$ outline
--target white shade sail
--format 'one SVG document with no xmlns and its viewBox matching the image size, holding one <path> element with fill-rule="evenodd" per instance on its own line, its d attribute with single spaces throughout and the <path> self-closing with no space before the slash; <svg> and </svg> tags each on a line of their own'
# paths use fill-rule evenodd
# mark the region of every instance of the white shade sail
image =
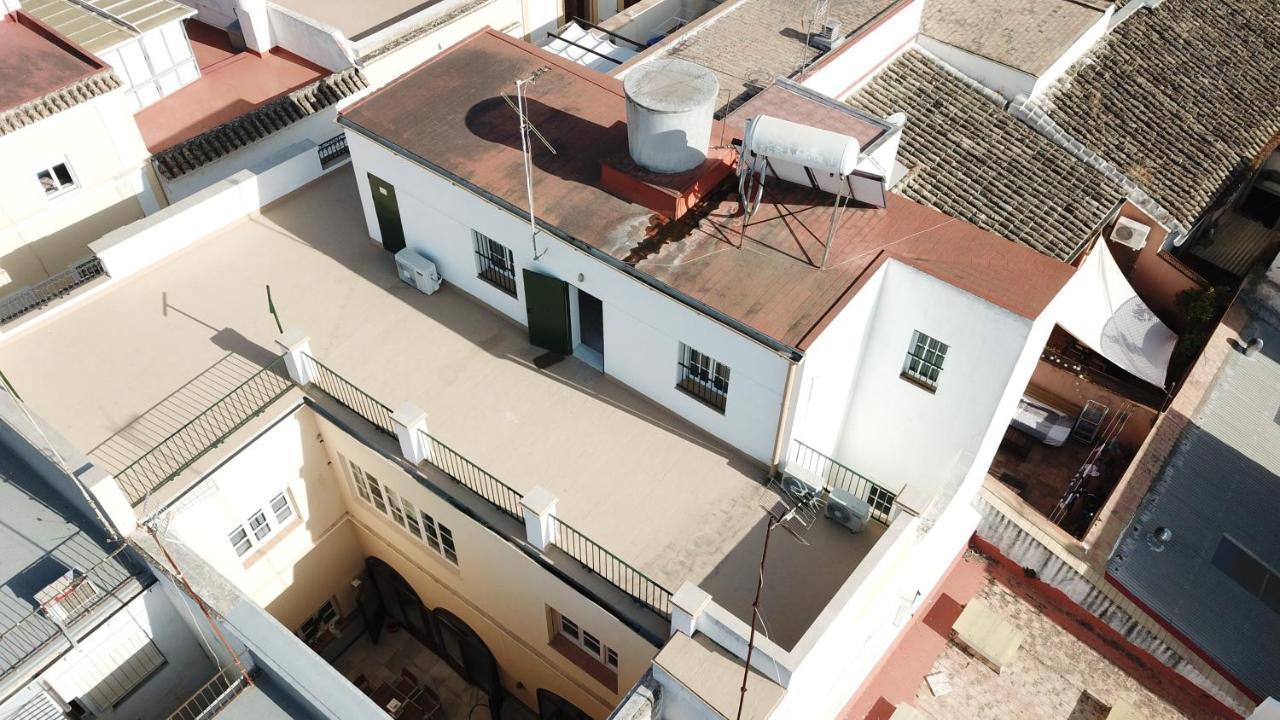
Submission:
<svg viewBox="0 0 1280 720">
<path fill-rule="evenodd" d="M 1067 296 L 1063 298 L 1058 324 L 1075 338 L 1131 374 L 1159 387 L 1164 387 L 1170 357 L 1178 338 L 1150 309 L 1137 295 L 1116 263 L 1109 247 L 1100 240 L 1081 265 L 1066 290 Z"/>
<path fill-rule="evenodd" d="M 570 22 L 556 33 L 564 39 L 552 38 L 542 48 L 574 62 L 607 73 L 637 53 L 633 50 L 615 45 L 608 37 L 595 35 L 575 22 Z M 612 62 L 601 55 L 617 61 Z"/>
</svg>

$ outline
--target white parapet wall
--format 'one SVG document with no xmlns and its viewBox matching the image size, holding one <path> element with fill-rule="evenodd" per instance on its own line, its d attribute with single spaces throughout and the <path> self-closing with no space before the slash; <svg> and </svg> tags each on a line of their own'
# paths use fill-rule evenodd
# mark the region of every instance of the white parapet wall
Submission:
<svg viewBox="0 0 1280 720">
<path fill-rule="evenodd" d="M 354 65 L 354 51 L 348 39 L 337 29 L 276 4 L 267 2 L 266 8 L 274 44 L 323 67 L 332 72 L 337 72 Z"/>
<path fill-rule="evenodd" d="M 905 0 L 871 23 L 863 33 L 850 39 L 822 59 L 799 79 L 806 87 L 837 99 L 842 100 L 914 41 L 919 33 L 925 0 Z"/>
</svg>

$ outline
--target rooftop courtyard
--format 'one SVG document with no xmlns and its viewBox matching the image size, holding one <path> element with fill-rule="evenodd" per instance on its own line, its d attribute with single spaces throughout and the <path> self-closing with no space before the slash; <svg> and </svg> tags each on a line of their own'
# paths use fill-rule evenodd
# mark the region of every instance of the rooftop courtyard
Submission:
<svg viewBox="0 0 1280 720">
<path fill-rule="evenodd" d="M 557 515 L 673 592 L 691 580 L 745 620 L 748 616 L 763 536 L 764 509 L 778 502 L 774 491 L 763 484 L 765 470 L 611 378 L 572 358 L 541 371 L 531 361 L 543 351 L 529 345 L 526 330 L 452 287 L 426 297 L 398 281 L 391 255 L 369 241 L 351 172 L 343 168 L 129 281 L 0 344 L 0 366 L 31 407 L 101 463 L 118 471 L 205 408 L 274 356 L 275 322 L 267 311 L 267 284 L 284 325 L 309 334 L 314 357 L 392 408 L 408 400 L 426 409 L 431 433 L 521 493 L 541 484 L 560 497 Z M 770 588 L 762 606 L 769 635 L 781 646 L 791 648 L 870 549 L 883 527 L 874 523 L 857 536 L 820 517 L 805 533 L 808 546 L 779 536 L 770 547 Z"/>
<path fill-rule="evenodd" d="M 357 41 L 441 2 L 441 0 L 366 0 L 357 3 L 346 0 L 282 0 L 279 5 L 338 29 L 349 39 Z"/>
</svg>

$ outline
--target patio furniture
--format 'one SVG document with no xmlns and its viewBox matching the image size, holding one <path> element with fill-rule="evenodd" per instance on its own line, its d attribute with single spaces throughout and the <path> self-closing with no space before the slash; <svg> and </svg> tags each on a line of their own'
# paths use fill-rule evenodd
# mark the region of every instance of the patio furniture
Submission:
<svg viewBox="0 0 1280 720">
<path fill-rule="evenodd" d="M 420 686 L 419 681 L 415 674 L 405 667 L 401 672 L 401 676 L 396 681 L 396 690 L 406 697 L 411 696 Z"/>
<path fill-rule="evenodd" d="M 442 706 L 438 693 L 425 685 L 417 685 L 407 688 L 408 692 L 402 692 L 400 686 L 405 678 L 404 673 L 395 683 L 383 682 L 370 696 L 378 706 L 390 717 L 400 720 L 439 720 L 443 717 Z M 413 678 L 412 673 L 407 674 Z"/>
<path fill-rule="evenodd" d="M 1070 436 L 1075 420 L 1074 416 L 1039 400 L 1024 395 L 1019 402 L 1012 421 L 1012 426 L 1045 444 L 1056 447 L 1063 445 Z"/>
</svg>

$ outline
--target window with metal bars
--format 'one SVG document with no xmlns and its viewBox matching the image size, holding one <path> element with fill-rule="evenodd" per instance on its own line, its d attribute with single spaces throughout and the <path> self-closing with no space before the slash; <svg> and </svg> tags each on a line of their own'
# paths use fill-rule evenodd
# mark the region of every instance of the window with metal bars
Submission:
<svg viewBox="0 0 1280 720">
<path fill-rule="evenodd" d="M 512 251 L 505 246 L 477 231 L 473 231 L 473 236 L 477 261 L 478 277 L 513 297 L 517 297 L 517 290 L 514 261 Z"/>
<path fill-rule="evenodd" d="M 912 339 L 903 366 L 901 377 L 932 391 L 936 390 L 939 378 L 949 346 L 919 331 L 913 331 Z"/>
<path fill-rule="evenodd" d="M 687 345 L 681 343 L 677 388 L 681 390 L 721 413 L 726 411 L 730 377 L 730 367 Z"/>
</svg>

